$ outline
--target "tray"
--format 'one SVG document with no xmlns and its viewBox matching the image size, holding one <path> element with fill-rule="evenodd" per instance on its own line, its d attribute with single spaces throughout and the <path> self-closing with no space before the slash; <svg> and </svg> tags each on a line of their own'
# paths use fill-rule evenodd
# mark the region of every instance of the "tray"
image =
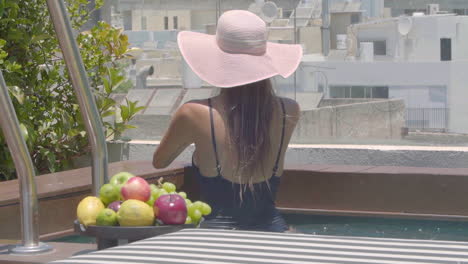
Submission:
<svg viewBox="0 0 468 264">
<path fill-rule="evenodd" d="M 182 229 L 189 228 L 195 228 L 195 224 L 173 225 L 145 226 L 130 227 L 116 226 L 90 226 L 86 227 L 75 220 L 74 223 L 74 228 L 75 232 L 85 236 L 95 237 L 98 246 L 98 250 L 111 247 L 118 245 L 119 240 L 126 240 L 130 242 L 165 234 L 175 232 Z"/>
</svg>

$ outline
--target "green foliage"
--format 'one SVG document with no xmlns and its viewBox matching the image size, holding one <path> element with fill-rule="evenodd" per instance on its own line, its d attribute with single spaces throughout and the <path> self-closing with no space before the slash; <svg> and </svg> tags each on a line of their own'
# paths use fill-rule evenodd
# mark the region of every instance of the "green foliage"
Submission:
<svg viewBox="0 0 468 264">
<path fill-rule="evenodd" d="M 61 57 L 59 45 L 50 19 L 45 0 L 0 0 L 0 66 L 6 81 L 19 120 L 22 125 L 23 136 L 27 135 L 26 140 L 32 159 L 38 174 L 70 169 L 72 158 L 89 153 L 89 144 L 77 100 L 74 94 L 64 62 Z M 121 66 L 126 57 L 129 44 L 127 36 L 118 30 L 103 22 L 99 22 L 90 31 L 79 33 L 77 38 L 84 64 L 88 74 L 90 85 L 94 93 L 99 112 L 104 120 L 104 127 L 108 140 L 117 139 L 126 129 L 133 128 L 128 123 L 142 107 L 137 106 L 137 102 L 127 101 L 121 104 L 113 99 L 112 94 L 122 89 L 122 85 L 128 85 Z M 73 28 L 78 31 L 88 21 L 90 16 L 96 9 L 88 9 L 88 0 L 68 0 L 67 5 Z M 0 131 L 0 181 L 15 178 L 15 168 L 5 140 Z M 103 4 L 103 0 L 98 0 L 94 5 L 99 9 Z"/>
</svg>

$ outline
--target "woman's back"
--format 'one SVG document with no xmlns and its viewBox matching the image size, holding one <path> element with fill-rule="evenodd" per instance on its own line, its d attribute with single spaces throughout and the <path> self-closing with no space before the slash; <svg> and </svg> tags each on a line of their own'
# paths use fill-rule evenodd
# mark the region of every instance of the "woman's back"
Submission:
<svg viewBox="0 0 468 264">
<path fill-rule="evenodd" d="M 273 104 L 270 114 L 272 116 L 268 130 L 268 141 L 269 150 L 265 158 L 254 161 L 255 165 L 251 175 L 246 175 L 244 171 L 240 178 L 239 173 L 237 158 L 239 158 L 232 146 L 232 141 L 229 137 L 228 114 L 225 109 L 229 109 L 222 100 L 222 96 L 204 101 L 195 102 L 204 108 L 208 107 L 208 120 L 201 121 L 202 117 L 198 118 L 199 128 L 202 133 L 195 137 L 196 150 L 192 159 L 200 187 L 202 200 L 212 205 L 213 213 L 204 224 L 204 227 L 252 229 L 258 230 L 283 232 L 288 229 L 286 224 L 279 214 L 275 207 L 275 199 L 279 184 L 282 171 L 284 154 L 292 132 L 297 121 L 298 111 L 296 102 L 281 98 L 274 98 L 279 105 Z M 252 179 L 252 184 L 248 184 L 248 179 Z M 209 174 L 214 169 L 215 173 Z M 210 128 L 208 133 L 205 129 Z M 207 140 L 211 140 L 211 145 Z"/>
<path fill-rule="evenodd" d="M 263 166 L 258 166 L 251 177 L 254 183 L 261 182 L 271 177 L 274 169 L 279 151 L 278 169 L 276 175 L 278 176 L 282 175 L 284 160 L 284 154 L 286 150 L 299 116 L 299 108 L 296 102 L 290 99 L 275 97 L 275 102 L 272 112 L 272 117 L 268 137 L 270 149 L 264 159 Z M 210 108 L 208 100 L 200 100 L 187 103 L 184 110 L 190 113 L 193 124 L 192 130 L 195 146 L 195 150 L 193 158 L 194 163 L 200 170 L 201 174 L 207 177 L 214 177 L 218 176 L 212 133 L 211 132 Z M 238 171 L 236 154 L 233 150 L 226 130 L 227 116 L 223 102 L 222 97 L 218 96 L 211 99 L 214 132 L 215 136 L 215 141 L 221 173 L 223 178 L 234 183 L 239 183 L 239 179 L 236 174 Z M 285 113 L 284 115 L 281 105 L 281 100 L 284 104 Z M 282 140 L 283 122 L 285 116 L 284 133 Z M 283 143 L 280 151 L 281 139 Z"/>
</svg>

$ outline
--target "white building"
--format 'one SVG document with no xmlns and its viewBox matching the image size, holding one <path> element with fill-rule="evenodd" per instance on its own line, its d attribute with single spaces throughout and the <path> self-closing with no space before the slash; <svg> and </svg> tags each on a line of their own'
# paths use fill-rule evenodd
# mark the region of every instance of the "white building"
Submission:
<svg viewBox="0 0 468 264">
<path fill-rule="evenodd" d="M 468 15 L 468 1 L 464 0 L 410 0 L 412 1 L 404 0 L 385 0 L 385 8 L 391 9 L 391 15 L 395 17 L 396 16 L 405 15 L 403 14 L 410 15 L 415 12 L 427 12 L 428 5 L 432 5 L 434 4 L 438 5 L 439 10 L 443 12 L 454 13 L 460 15 Z"/>
<path fill-rule="evenodd" d="M 468 133 L 468 123 L 466 119 L 468 112 L 466 101 L 468 97 L 468 16 L 444 15 L 425 15 L 412 17 L 384 19 L 350 26 L 347 50 L 335 50 L 327 57 L 312 55 L 304 56 L 299 77 L 302 92 L 320 89 L 311 85 L 318 76 L 324 76 L 329 86 L 323 90 L 325 98 L 404 98 L 407 110 L 407 126 L 411 128 L 437 130 L 458 133 Z"/>
</svg>

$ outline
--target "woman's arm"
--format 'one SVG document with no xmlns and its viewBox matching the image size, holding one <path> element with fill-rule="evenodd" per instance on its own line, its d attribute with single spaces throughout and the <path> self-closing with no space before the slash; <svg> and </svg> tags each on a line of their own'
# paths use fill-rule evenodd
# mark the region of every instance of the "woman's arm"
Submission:
<svg viewBox="0 0 468 264">
<path fill-rule="evenodd" d="M 169 127 L 155 152 L 153 156 L 153 166 L 156 168 L 164 168 L 168 166 L 183 150 L 193 142 L 193 131 L 190 104 L 184 104 L 179 108 L 173 116 Z"/>
</svg>

